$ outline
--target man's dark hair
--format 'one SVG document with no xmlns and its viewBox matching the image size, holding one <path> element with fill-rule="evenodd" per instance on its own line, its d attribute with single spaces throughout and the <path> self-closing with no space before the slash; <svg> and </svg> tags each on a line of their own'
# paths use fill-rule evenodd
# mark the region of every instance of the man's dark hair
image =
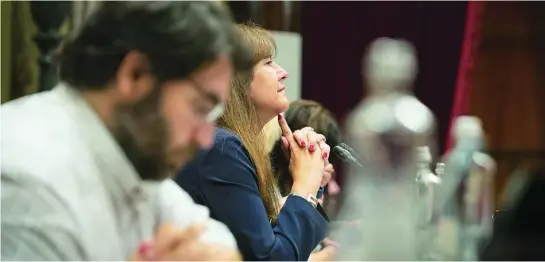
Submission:
<svg viewBox="0 0 545 262">
<path fill-rule="evenodd" d="M 196 70 L 214 61 L 221 54 L 231 55 L 235 71 L 252 70 L 252 54 L 247 46 L 238 35 L 233 19 L 225 6 L 217 2 L 161 1 L 146 2 L 140 1 L 131 2 L 105 1 L 86 21 L 74 37 L 68 39 L 60 53 L 60 79 L 77 88 L 102 88 L 113 79 L 123 59 L 129 51 L 134 50 L 146 55 L 153 74 L 161 81 L 187 77 Z"/>
</svg>

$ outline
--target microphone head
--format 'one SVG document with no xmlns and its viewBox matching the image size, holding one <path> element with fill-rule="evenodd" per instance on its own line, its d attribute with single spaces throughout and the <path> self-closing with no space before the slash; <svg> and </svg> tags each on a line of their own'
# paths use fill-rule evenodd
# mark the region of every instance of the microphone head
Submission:
<svg viewBox="0 0 545 262">
<path fill-rule="evenodd" d="M 353 164 L 361 168 L 363 168 L 362 164 L 359 161 L 359 160 L 354 157 L 349 151 L 338 145 L 333 148 L 333 150 L 334 154 L 338 156 L 339 158 L 345 162 Z"/>
<path fill-rule="evenodd" d="M 345 143 L 341 143 L 337 146 L 343 147 L 342 148 L 347 150 L 351 155 L 357 159 L 360 159 L 360 157 L 358 153 L 352 148 L 346 144 Z"/>
<path fill-rule="evenodd" d="M 333 148 L 333 153 L 343 160 L 350 160 L 350 153 L 345 149 L 338 145 Z"/>
<path fill-rule="evenodd" d="M 456 140 L 462 139 L 464 137 L 474 137 L 479 138 L 483 136 L 483 131 L 482 124 L 481 120 L 477 117 L 471 116 L 458 116 L 455 120 L 454 126 L 453 128 L 454 132 L 454 136 Z"/>
</svg>

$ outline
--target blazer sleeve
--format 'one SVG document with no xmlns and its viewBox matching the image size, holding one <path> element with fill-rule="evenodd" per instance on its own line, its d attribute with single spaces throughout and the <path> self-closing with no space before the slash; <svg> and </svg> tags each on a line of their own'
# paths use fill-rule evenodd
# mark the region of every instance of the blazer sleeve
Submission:
<svg viewBox="0 0 545 262">
<path fill-rule="evenodd" d="M 227 138 L 222 145 L 211 150 L 203 162 L 199 169 L 201 181 L 200 192 L 215 218 L 226 224 L 234 235 L 245 260 L 306 261 L 315 247 L 325 238 L 328 224 L 321 214 L 304 199 L 296 196 L 289 196 L 280 212 L 275 225 L 271 226 L 258 189 L 256 171 L 246 151 L 238 140 Z"/>
</svg>

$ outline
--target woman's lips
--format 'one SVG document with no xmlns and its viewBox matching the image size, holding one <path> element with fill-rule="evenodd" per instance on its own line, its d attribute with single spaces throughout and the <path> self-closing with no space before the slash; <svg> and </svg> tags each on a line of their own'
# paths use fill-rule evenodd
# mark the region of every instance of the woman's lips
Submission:
<svg viewBox="0 0 545 262">
<path fill-rule="evenodd" d="M 285 87 L 283 87 L 279 89 L 278 88 L 277 92 L 281 92 L 285 90 Z"/>
</svg>

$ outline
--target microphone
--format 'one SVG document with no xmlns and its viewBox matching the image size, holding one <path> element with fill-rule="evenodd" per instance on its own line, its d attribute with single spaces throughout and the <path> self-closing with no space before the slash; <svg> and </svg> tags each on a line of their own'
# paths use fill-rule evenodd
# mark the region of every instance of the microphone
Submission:
<svg viewBox="0 0 545 262">
<path fill-rule="evenodd" d="M 339 145 L 338 145 L 333 148 L 333 152 L 340 158 L 344 161 L 347 162 L 355 164 L 361 168 L 363 168 L 363 167 L 359 161 L 346 149 Z"/>
<path fill-rule="evenodd" d="M 348 145 L 344 143 L 341 143 L 337 145 L 347 150 L 355 159 L 359 160 L 361 159 L 357 152 L 352 148 L 348 146 Z"/>
<path fill-rule="evenodd" d="M 355 150 L 351 148 L 347 145 L 343 143 L 340 143 L 340 144 L 334 147 L 333 150 L 334 153 L 345 162 L 352 163 L 360 167 L 361 168 L 363 168 L 358 159 L 359 159 L 359 155 L 355 152 Z M 316 196 L 319 199 L 323 195 L 324 191 L 324 187 L 320 187 L 320 188 Z"/>
</svg>

